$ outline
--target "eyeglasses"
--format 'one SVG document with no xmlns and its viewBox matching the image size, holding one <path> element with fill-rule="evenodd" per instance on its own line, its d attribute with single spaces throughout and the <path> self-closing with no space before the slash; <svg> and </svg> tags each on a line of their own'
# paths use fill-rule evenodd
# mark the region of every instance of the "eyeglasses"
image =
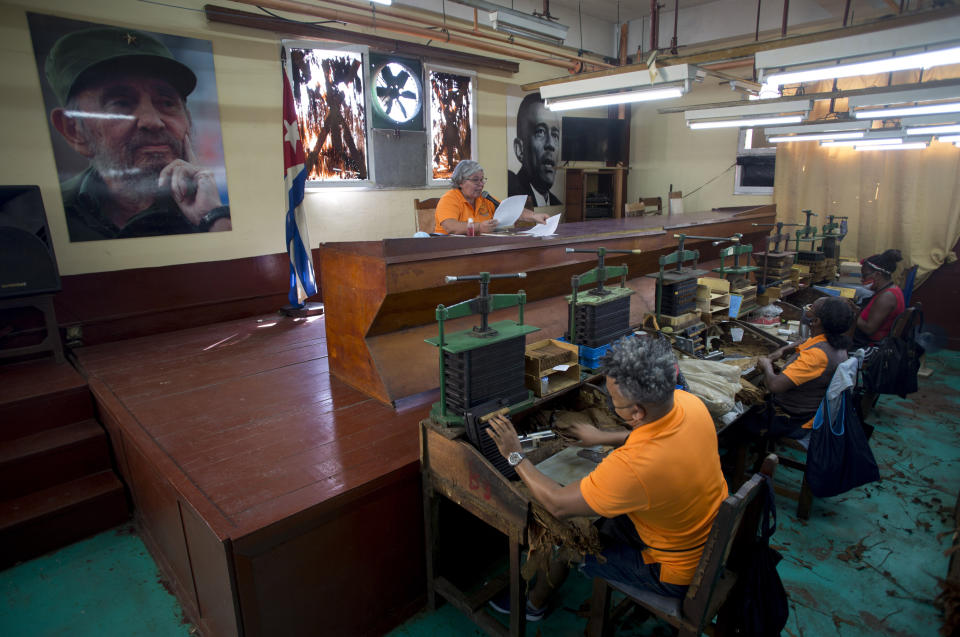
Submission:
<svg viewBox="0 0 960 637">
<path fill-rule="evenodd" d="M 487 183 L 488 179 L 486 178 L 471 178 L 465 180 L 475 184 L 482 185 L 486 183 Z"/>
<path fill-rule="evenodd" d="M 812 313 L 813 311 L 813 304 L 811 303 L 803 306 L 803 310 L 808 313 Z"/>
</svg>

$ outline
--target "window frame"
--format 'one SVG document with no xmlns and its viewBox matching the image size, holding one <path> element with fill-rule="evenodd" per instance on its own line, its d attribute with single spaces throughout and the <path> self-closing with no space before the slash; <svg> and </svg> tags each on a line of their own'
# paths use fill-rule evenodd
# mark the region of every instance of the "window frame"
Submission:
<svg viewBox="0 0 960 637">
<path fill-rule="evenodd" d="M 763 128 L 741 128 L 738 135 L 737 158 L 744 156 L 776 156 L 776 147 L 752 148 L 752 136 L 759 134 L 763 135 Z M 742 166 L 738 163 L 735 167 L 734 186 L 734 195 L 773 195 L 775 186 L 742 186 L 743 176 Z M 747 148 L 748 139 L 751 143 Z"/>
<path fill-rule="evenodd" d="M 371 105 L 368 93 L 370 89 L 369 46 L 321 40 L 307 40 L 285 39 L 280 42 L 285 54 L 286 69 L 292 68 L 290 53 L 291 49 L 308 49 L 357 53 L 361 54 L 361 69 L 363 85 L 362 97 L 364 106 L 365 152 L 367 164 L 367 180 L 332 181 L 307 180 L 305 186 L 307 192 L 333 189 L 340 190 L 372 190 L 377 189 L 374 150 L 372 140 L 372 119 L 370 113 Z"/>
<path fill-rule="evenodd" d="M 424 91 L 430 96 L 427 105 L 428 115 L 426 119 L 427 133 L 427 161 L 425 166 L 427 187 L 452 187 L 451 179 L 434 179 L 432 172 L 434 112 L 433 104 L 434 100 L 431 81 L 431 73 L 436 72 L 467 76 L 471 77 L 470 88 L 470 95 L 471 111 L 470 115 L 471 139 L 471 159 L 478 160 L 478 127 L 477 86 L 478 76 L 477 71 L 424 61 L 423 66 L 423 78 Z"/>
</svg>

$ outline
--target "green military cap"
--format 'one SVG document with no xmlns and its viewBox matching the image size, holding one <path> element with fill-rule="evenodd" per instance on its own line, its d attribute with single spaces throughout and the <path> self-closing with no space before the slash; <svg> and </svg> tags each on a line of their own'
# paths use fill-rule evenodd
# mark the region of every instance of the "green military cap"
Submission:
<svg viewBox="0 0 960 637">
<path fill-rule="evenodd" d="M 150 73 L 166 80 L 185 98 L 196 86 L 196 76 L 190 68 L 175 59 L 165 45 L 154 37 L 139 31 L 114 27 L 100 27 L 71 32 L 61 37 L 50 50 L 45 63 L 45 75 L 61 103 L 65 104 L 73 92 L 98 71 L 109 72 L 126 71 Z"/>
</svg>

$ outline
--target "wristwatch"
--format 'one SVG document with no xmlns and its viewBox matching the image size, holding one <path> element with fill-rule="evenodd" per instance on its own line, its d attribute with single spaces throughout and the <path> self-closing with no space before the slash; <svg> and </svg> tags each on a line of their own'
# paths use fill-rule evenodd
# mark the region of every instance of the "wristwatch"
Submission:
<svg viewBox="0 0 960 637">
<path fill-rule="evenodd" d="M 522 453 L 514 451 L 509 454 L 507 458 L 508 463 L 511 467 L 515 467 L 523 461 L 525 457 Z"/>
<path fill-rule="evenodd" d="M 199 232 L 208 232 L 213 224 L 218 220 L 222 218 L 230 218 L 230 210 L 228 206 L 218 206 L 207 212 L 201 219 L 197 227 Z"/>
</svg>

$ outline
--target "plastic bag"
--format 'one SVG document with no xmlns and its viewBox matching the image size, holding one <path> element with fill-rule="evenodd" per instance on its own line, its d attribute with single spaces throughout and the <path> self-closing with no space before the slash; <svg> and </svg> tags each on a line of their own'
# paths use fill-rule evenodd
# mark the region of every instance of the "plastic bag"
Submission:
<svg viewBox="0 0 960 637">
<path fill-rule="evenodd" d="M 879 471 L 867 439 L 853 405 L 853 395 L 850 389 L 843 392 L 840 411 L 831 417 L 829 400 L 822 401 L 814 420 L 807 457 L 805 478 L 813 494 L 818 497 L 827 497 L 841 494 L 859 486 L 879 480 Z"/>
<path fill-rule="evenodd" d="M 722 362 L 693 359 L 683 359 L 678 362 L 680 369 L 688 384 L 690 393 L 694 394 L 704 402 L 712 416 L 719 417 L 733 410 L 735 406 L 735 396 L 741 388 L 739 368 Z"/>
</svg>

